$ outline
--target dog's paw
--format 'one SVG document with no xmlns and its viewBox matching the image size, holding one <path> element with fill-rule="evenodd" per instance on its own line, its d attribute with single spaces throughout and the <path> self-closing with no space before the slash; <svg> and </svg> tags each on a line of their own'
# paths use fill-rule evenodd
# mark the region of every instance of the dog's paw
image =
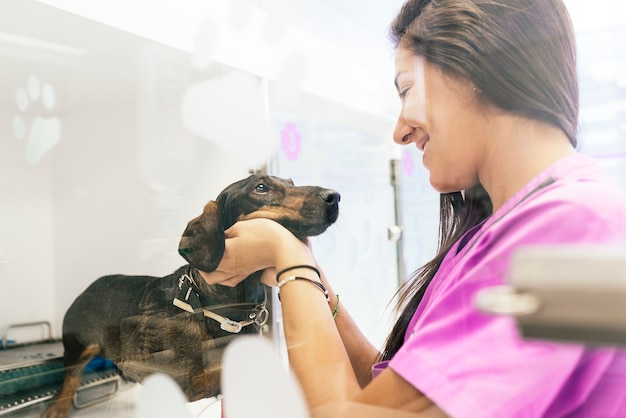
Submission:
<svg viewBox="0 0 626 418">
<path fill-rule="evenodd" d="M 59 143 L 61 136 L 61 123 L 59 118 L 49 114 L 56 107 L 55 89 L 48 83 L 42 85 L 38 77 L 32 76 L 28 79 L 26 88 L 19 88 L 16 93 L 16 102 L 19 113 L 14 117 L 13 124 L 14 135 L 18 140 L 25 141 L 25 158 L 28 164 L 35 165 L 40 161 L 42 157 Z"/>
<path fill-rule="evenodd" d="M 41 418 L 68 418 L 71 408 L 71 403 L 65 402 L 61 404 L 59 403 L 55 403 L 50 406 L 43 414 L 42 412 Z"/>
</svg>

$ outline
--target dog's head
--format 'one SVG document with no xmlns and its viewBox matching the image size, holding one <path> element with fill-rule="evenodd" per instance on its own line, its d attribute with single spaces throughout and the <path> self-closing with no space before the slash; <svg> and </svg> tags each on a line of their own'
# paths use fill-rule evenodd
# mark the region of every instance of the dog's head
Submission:
<svg viewBox="0 0 626 418">
<path fill-rule="evenodd" d="M 202 214 L 189 222 L 180 240 L 179 253 L 187 262 L 197 269 L 209 272 L 216 269 L 223 255 L 225 248 L 225 238 L 224 231 L 238 221 L 256 218 L 267 218 L 278 222 L 300 239 L 321 234 L 337 220 L 340 195 L 336 191 L 315 186 L 295 186 L 291 180 L 266 175 L 254 174 L 225 188 L 214 201 L 207 202 Z"/>
</svg>

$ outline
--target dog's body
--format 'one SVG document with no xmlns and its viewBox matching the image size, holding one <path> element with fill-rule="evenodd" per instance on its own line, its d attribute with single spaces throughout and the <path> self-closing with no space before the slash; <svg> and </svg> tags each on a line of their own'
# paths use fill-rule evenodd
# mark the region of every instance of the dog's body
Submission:
<svg viewBox="0 0 626 418">
<path fill-rule="evenodd" d="M 190 401 L 216 395 L 220 390 L 221 356 L 226 345 L 234 336 L 244 333 L 256 333 L 267 318 L 265 306 L 266 290 L 259 280 L 261 272 L 257 272 L 235 287 L 207 284 L 196 270 L 213 271 L 221 261 L 225 246 L 224 230 L 240 220 L 262 217 L 274 219 L 300 238 L 318 235 L 337 220 L 339 195 L 336 191 L 313 186 L 295 187 L 291 181 L 264 175 L 253 175 L 227 187 L 217 198 L 206 205 L 202 215 L 190 221 L 180 241 L 179 252 L 188 262 L 173 273 L 164 277 L 111 275 L 102 277 L 89 286 L 74 302 L 65 314 L 63 325 L 64 363 L 66 368 L 66 377 L 57 399 L 44 414 L 45 418 L 66 417 L 69 413 L 76 390 L 81 380 L 84 366 L 96 356 L 112 360 L 126 379 L 139 382 L 152 373 L 166 373 L 174 378 Z"/>
</svg>

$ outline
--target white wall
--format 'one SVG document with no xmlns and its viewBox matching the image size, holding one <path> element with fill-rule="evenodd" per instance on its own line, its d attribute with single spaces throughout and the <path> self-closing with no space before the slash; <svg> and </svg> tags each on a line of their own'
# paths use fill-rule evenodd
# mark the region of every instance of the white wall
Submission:
<svg viewBox="0 0 626 418">
<path fill-rule="evenodd" d="M 0 339 L 4 334 L 8 324 L 46 320 L 52 317 L 54 310 L 54 301 L 52 297 L 54 259 L 53 252 L 53 215 L 51 170 L 49 161 L 37 167 L 32 167 L 27 164 L 24 157 L 24 142 L 14 137 L 12 122 L 14 113 L 2 111 L 0 115 L 0 165 L 2 169 L 0 177 Z"/>
</svg>

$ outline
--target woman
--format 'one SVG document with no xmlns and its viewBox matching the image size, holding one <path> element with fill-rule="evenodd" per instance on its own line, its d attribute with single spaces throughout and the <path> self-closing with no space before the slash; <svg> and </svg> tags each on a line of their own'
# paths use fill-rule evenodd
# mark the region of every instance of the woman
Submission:
<svg viewBox="0 0 626 418">
<path fill-rule="evenodd" d="M 536 244 L 604 244 L 624 241 L 626 201 L 622 190 L 589 159 L 575 152 L 578 104 L 574 35 L 565 6 L 558 0 L 408 0 L 391 26 L 396 46 L 396 87 L 403 105 L 394 132 L 394 142 L 419 147 L 433 187 L 441 193 L 440 253 L 400 289 L 400 315 L 381 353 L 366 340 L 337 299 L 308 246 L 271 220 L 242 221 L 228 231 L 227 252 L 217 272 L 203 274 L 209 283 L 235 284 L 252 271 L 266 269 L 267 284 L 279 285 L 290 363 L 300 382 L 311 408 L 337 401 L 349 401 L 420 413 L 424 416 L 497 417 L 617 416 L 626 410 L 626 355 L 614 349 L 590 349 L 582 345 L 522 341 L 511 318 L 485 315 L 476 310 L 473 299 L 479 289 L 504 284 L 511 254 L 519 247 Z M 377 361 L 374 378 L 369 369 Z"/>
</svg>

